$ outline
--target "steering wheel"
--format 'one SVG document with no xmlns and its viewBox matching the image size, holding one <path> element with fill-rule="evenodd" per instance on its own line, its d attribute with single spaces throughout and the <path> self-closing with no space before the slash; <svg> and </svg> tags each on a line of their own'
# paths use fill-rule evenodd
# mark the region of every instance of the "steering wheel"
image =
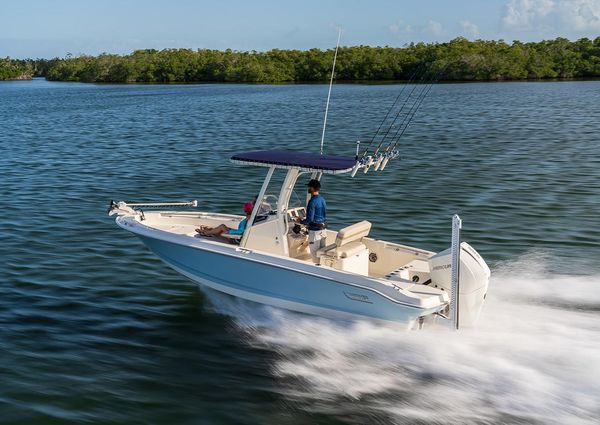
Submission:
<svg viewBox="0 0 600 425">
<path fill-rule="evenodd" d="M 270 211 L 274 211 L 276 209 L 278 201 L 278 197 L 275 195 L 265 195 L 262 202 L 264 205 L 268 206 Z M 272 199 L 273 204 L 268 200 Z"/>
</svg>

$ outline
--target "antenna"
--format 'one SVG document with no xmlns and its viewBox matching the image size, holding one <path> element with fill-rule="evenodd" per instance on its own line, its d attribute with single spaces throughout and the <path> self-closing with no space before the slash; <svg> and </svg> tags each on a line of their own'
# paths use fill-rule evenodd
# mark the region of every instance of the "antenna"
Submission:
<svg viewBox="0 0 600 425">
<path fill-rule="evenodd" d="M 322 155 L 323 153 L 324 139 L 327 121 L 328 111 L 329 106 L 332 87 L 334 77 L 336 61 L 338 52 L 341 35 L 342 29 L 338 27 L 338 35 L 336 47 L 334 57 L 331 75 L 328 93 L 325 113 L 324 117 L 324 121 L 320 146 L 320 154 Z"/>
</svg>

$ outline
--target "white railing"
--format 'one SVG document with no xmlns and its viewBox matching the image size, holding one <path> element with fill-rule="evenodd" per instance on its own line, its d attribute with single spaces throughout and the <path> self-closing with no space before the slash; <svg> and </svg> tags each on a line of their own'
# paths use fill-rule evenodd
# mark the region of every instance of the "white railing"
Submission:
<svg viewBox="0 0 600 425">
<path fill-rule="evenodd" d="M 124 203 L 130 207 L 143 207 L 147 208 L 168 207 L 198 207 L 197 199 L 192 201 L 180 202 L 166 202 L 160 203 L 162 202 L 146 203 Z"/>
<path fill-rule="evenodd" d="M 141 208 L 150 208 L 171 207 L 197 207 L 198 204 L 197 200 L 182 202 L 168 202 L 160 203 L 162 202 L 142 203 L 129 203 L 122 201 L 116 202 L 112 200 L 111 201 L 107 211 L 108 215 L 111 216 L 114 214 L 121 216 L 138 215 L 139 212 L 143 215 Z M 135 208 L 140 208 L 138 212 Z"/>
</svg>

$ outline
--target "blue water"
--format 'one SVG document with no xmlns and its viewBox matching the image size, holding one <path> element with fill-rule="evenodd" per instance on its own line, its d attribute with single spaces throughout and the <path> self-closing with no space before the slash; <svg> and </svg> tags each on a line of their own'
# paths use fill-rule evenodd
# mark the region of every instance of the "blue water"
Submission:
<svg viewBox="0 0 600 425">
<path fill-rule="evenodd" d="M 494 276 L 481 327 L 456 335 L 436 332 L 406 333 L 366 322 L 338 323 L 243 302 L 199 288 L 166 267 L 105 215 L 109 199 L 142 201 L 198 199 L 202 209 L 236 213 L 249 194 L 258 192 L 264 170 L 230 165 L 229 155 L 244 150 L 279 148 L 318 150 L 326 85 L 92 85 L 38 81 L 0 82 L 0 197 L 4 211 L 0 217 L 0 423 L 196 424 L 255 423 L 299 424 L 316 423 L 594 423 L 600 412 L 597 396 L 600 392 L 600 265 L 600 82 L 445 84 L 435 87 L 400 144 L 402 160 L 391 163 L 383 173 L 323 179 L 332 228 L 364 219 L 372 220 L 374 236 L 438 251 L 448 246 L 451 214 L 459 212 L 464 222 L 464 236 L 490 264 Z M 336 85 L 333 90 L 325 152 L 353 154 L 356 140 L 367 141 L 400 88 L 396 85 Z"/>
</svg>

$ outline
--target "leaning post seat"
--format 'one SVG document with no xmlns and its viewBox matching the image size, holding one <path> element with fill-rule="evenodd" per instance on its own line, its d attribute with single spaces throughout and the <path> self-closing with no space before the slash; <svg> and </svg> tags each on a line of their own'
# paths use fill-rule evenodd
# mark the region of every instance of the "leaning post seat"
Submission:
<svg viewBox="0 0 600 425">
<path fill-rule="evenodd" d="M 360 241 L 364 237 L 368 236 L 372 225 L 369 221 L 364 220 L 359 222 L 352 225 L 346 227 L 340 230 L 337 235 L 335 244 L 339 247 L 355 241 Z"/>
<path fill-rule="evenodd" d="M 371 228 L 371 223 L 364 220 L 344 228 L 338 232 L 335 243 L 318 250 L 317 255 L 320 259 L 320 263 L 338 269 L 366 275 L 368 275 L 368 256 L 369 252 L 366 246 L 362 242 L 362 238 L 368 236 Z"/>
</svg>

